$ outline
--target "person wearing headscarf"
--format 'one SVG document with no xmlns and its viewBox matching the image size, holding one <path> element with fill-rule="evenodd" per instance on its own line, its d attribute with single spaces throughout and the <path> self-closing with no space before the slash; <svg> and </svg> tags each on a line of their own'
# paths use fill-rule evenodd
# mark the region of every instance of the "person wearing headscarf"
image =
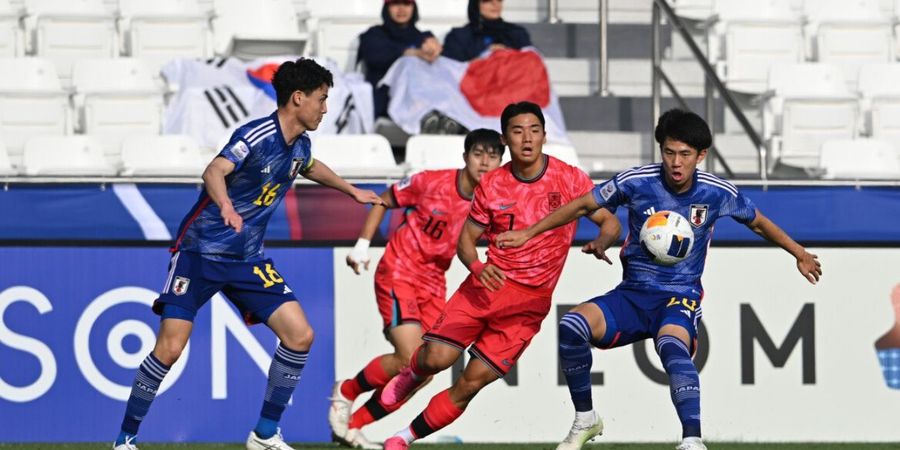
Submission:
<svg viewBox="0 0 900 450">
<path fill-rule="evenodd" d="M 494 50 L 506 48 L 519 49 L 532 45 L 527 30 L 521 26 L 504 21 L 501 16 L 503 0 L 469 0 L 468 9 L 469 23 L 465 26 L 453 28 L 446 37 L 442 56 L 465 62 L 469 61 L 478 57 L 486 50 Z"/>
<path fill-rule="evenodd" d="M 387 86 L 378 87 L 377 84 L 396 60 L 403 56 L 417 56 L 431 63 L 441 54 L 442 49 L 441 45 L 431 32 L 418 30 L 415 25 L 418 20 L 418 9 L 414 0 L 385 0 L 381 12 L 383 23 L 372 27 L 360 35 L 357 60 L 363 64 L 366 80 L 373 85 L 373 97 L 375 109 L 375 117 L 387 116 L 389 93 Z"/>
</svg>

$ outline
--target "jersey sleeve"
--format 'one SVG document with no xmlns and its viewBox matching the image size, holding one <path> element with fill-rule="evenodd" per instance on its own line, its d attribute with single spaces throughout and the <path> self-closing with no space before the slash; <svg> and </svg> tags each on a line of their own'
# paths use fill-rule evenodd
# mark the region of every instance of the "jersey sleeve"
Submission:
<svg viewBox="0 0 900 450">
<path fill-rule="evenodd" d="M 605 208 L 614 213 L 618 207 L 626 202 L 627 197 L 622 188 L 616 180 L 616 177 L 613 178 L 592 188 L 592 192 L 594 199 L 600 207 Z"/>
<path fill-rule="evenodd" d="M 311 151 L 311 142 L 308 136 L 305 133 L 300 136 L 301 142 L 301 152 L 304 164 L 299 170 L 299 174 L 305 174 L 310 170 L 314 163 L 314 158 Z"/>
<path fill-rule="evenodd" d="M 391 191 L 397 206 L 402 207 L 414 206 L 418 203 L 420 196 L 423 191 L 423 185 L 426 177 L 424 172 L 409 176 L 397 183 L 391 186 Z"/>
<path fill-rule="evenodd" d="M 580 197 L 591 191 L 594 187 L 593 183 L 588 175 L 582 170 L 572 166 L 573 178 L 572 186 L 573 186 L 572 198 Z"/>
<path fill-rule="evenodd" d="M 250 153 L 251 150 L 249 145 L 235 132 L 228 144 L 225 145 L 218 155 L 230 161 L 235 164 L 235 171 L 239 170 Z"/>
<path fill-rule="evenodd" d="M 491 220 L 489 210 L 487 206 L 487 202 L 486 193 L 481 183 L 475 187 L 470 212 L 468 218 L 470 221 L 484 228 L 488 227 Z"/>
<path fill-rule="evenodd" d="M 731 217 L 738 222 L 744 224 L 748 224 L 756 218 L 756 205 L 746 196 L 738 190 L 737 195 L 728 194 L 726 199 L 720 209 L 719 217 L 723 217 L 727 216 Z"/>
</svg>

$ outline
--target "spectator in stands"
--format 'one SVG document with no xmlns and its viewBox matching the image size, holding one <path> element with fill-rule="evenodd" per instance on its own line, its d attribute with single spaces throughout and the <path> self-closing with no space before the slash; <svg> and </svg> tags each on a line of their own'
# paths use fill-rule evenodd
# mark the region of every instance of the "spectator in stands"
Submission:
<svg viewBox="0 0 900 450">
<path fill-rule="evenodd" d="M 532 45 L 527 30 L 520 26 L 504 21 L 501 16 L 503 0 L 469 0 L 468 11 L 469 24 L 461 27 L 453 28 L 446 37 L 442 56 L 465 62 L 469 61 L 478 57 L 486 50 L 495 50 L 508 48 L 519 49 Z"/>
<path fill-rule="evenodd" d="M 381 14 L 384 24 L 374 26 L 360 35 L 357 61 L 363 63 L 366 80 L 373 85 L 375 117 L 387 116 L 387 109 L 389 93 L 387 86 L 378 87 L 377 84 L 396 60 L 403 56 L 417 56 L 428 62 L 436 60 L 442 51 L 442 46 L 431 32 L 418 30 L 415 25 L 418 20 L 418 9 L 414 0 L 385 0 Z"/>
</svg>

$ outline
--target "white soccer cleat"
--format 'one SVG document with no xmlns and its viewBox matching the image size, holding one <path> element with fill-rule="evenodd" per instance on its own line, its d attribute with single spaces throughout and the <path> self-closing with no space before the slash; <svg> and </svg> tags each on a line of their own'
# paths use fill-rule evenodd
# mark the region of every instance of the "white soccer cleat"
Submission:
<svg viewBox="0 0 900 450">
<path fill-rule="evenodd" d="M 351 413 L 352 402 L 343 395 L 341 391 L 341 387 L 343 380 L 336 382 L 333 387 L 332 394 L 329 398 L 331 401 L 328 417 L 329 424 L 333 434 L 339 439 L 344 439 L 348 431 L 348 425 Z"/>
<path fill-rule="evenodd" d="M 699 437 L 687 437 L 683 439 L 682 443 L 677 446 L 675 450 L 707 450 L 707 448 Z"/>
<path fill-rule="evenodd" d="M 251 430 L 251 431 L 246 442 L 246 450 L 295 450 L 285 443 L 281 434 L 280 427 L 275 435 L 267 439 L 263 439 L 257 436 L 255 432 Z"/>
<path fill-rule="evenodd" d="M 599 416 L 594 411 L 592 420 L 581 421 L 576 418 L 566 438 L 557 446 L 556 450 L 580 450 L 585 443 L 597 436 L 601 435 L 603 430 L 603 423 Z"/>
<path fill-rule="evenodd" d="M 383 445 L 371 442 L 364 435 L 360 429 L 355 428 L 348 430 L 345 437 L 341 440 L 341 444 L 356 449 L 379 450 L 383 450 Z"/>
<path fill-rule="evenodd" d="M 113 442 L 113 450 L 139 450 L 137 446 L 133 443 L 137 436 L 133 436 L 126 439 L 124 443 L 116 446 Z"/>
</svg>

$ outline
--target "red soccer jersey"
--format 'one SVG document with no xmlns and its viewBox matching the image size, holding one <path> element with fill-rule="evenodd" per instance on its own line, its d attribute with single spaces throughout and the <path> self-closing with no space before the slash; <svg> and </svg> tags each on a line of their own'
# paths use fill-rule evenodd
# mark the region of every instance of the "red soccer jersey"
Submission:
<svg viewBox="0 0 900 450">
<path fill-rule="evenodd" d="M 385 257 L 394 259 L 393 264 L 406 272 L 411 272 L 418 278 L 440 276 L 449 268 L 456 253 L 456 244 L 471 205 L 471 199 L 464 196 L 460 190 L 459 184 L 463 175 L 462 170 L 448 169 L 446 170 L 424 171 L 414 175 L 392 186 L 391 191 L 397 206 L 408 208 L 403 225 L 399 227 L 388 243 Z"/>
<path fill-rule="evenodd" d="M 525 229 L 537 222 L 561 206 L 592 190 L 593 185 L 589 177 L 584 172 L 553 157 L 545 155 L 544 170 L 532 180 L 523 180 L 513 173 L 511 162 L 496 170 L 484 175 L 475 190 L 469 219 L 485 228 L 485 236 L 489 239 L 488 262 L 498 267 L 512 280 L 531 287 L 554 288 L 560 275 L 577 226 L 577 221 L 538 235 L 520 248 L 498 248 L 495 244 L 495 237 L 504 231 Z"/>
</svg>

